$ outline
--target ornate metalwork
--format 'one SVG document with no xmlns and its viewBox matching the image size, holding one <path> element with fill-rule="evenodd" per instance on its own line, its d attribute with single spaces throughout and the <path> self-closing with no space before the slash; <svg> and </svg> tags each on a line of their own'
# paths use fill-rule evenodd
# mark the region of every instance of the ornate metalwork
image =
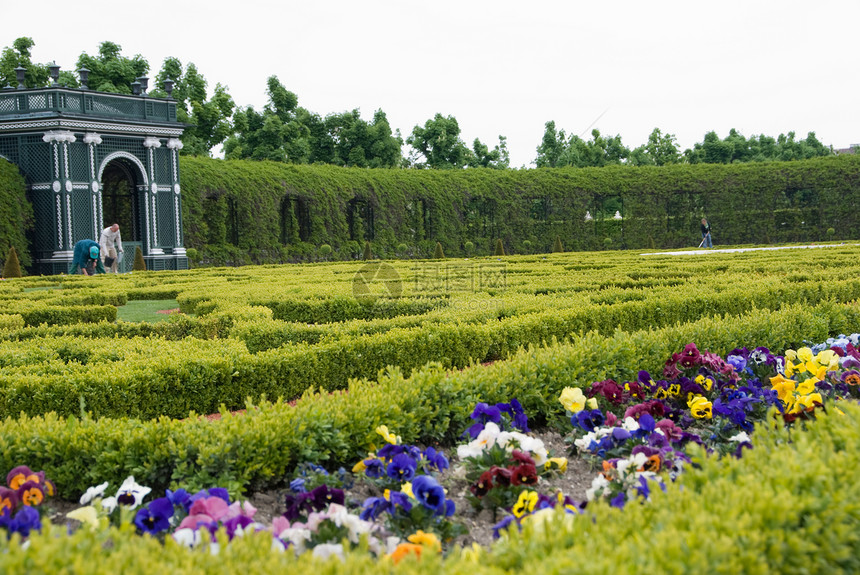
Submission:
<svg viewBox="0 0 860 575">
<path fill-rule="evenodd" d="M 144 86 L 140 96 L 109 94 L 55 85 L 48 88 L 0 92 L 0 155 L 18 165 L 25 177 L 36 220 L 33 247 L 37 273 L 57 273 L 67 269 L 74 243 L 91 235 L 97 240 L 105 215 L 104 193 L 116 194 L 104 188 L 103 179 L 107 167 L 121 179 L 125 176 L 133 193 L 131 200 L 112 200 L 109 217 L 121 208 L 130 222 L 129 237 L 141 246 L 149 269 L 187 269 L 187 259 L 181 243 L 181 199 L 179 183 L 178 152 L 182 147 L 181 136 L 185 126 L 176 121 L 176 100 L 149 97 Z M 86 82 L 86 71 L 81 69 L 82 83 Z"/>
</svg>

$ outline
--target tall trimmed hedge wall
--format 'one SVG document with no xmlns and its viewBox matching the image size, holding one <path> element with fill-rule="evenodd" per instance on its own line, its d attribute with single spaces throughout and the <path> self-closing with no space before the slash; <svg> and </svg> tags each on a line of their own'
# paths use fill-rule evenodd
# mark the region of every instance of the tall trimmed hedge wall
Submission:
<svg viewBox="0 0 860 575">
<path fill-rule="evenodd" d="M 0 157 L 0 270 L 5 262 L 10 247 L 15 246 L 21 267 L 28 267 L 32 262 L 27 234 L 32 229 L 33 221 L 33 210 L 25 194 L 25 181 L 15 165 Z"/>
<path fill-rule="evenodd" d="M 491 255 L 497 237 L 502 239 L 507 253 L 550 252 L 557 235 L 568 250 L 594 250 L 610 248 L 672 248 L 696 246 L 700 242 L 699 219 L 708 217 L 717 244 L 800 242 L 858 238 L 859 231 L 851 222 L 860 204 L 860 157 L 843 156 L 793 162 L 639 167 L 569 168 L 501 171 L 478 169 L 451 171 L 411 170 L 374 170 L 325 166 L 294 166 L 281 163 L 182 158 L 184 227 L 187 246 L 199 249 L 201 258 L 212 263 L 257 263 L 319 259 L 317 247 L 325 243 L 333 247 L 332 259 L 359 258 L 366 239 L 372 241 L 374 253 L 382 257 L 431 257 L 437 240 L 449 257 L 467 255 L 463 245 L 472 241 L 476 255 Z M 612 218 L 618 210 L 624 219 Z"/>
<path fill-rule="evenodd" d="M 799 242 L 860 238 L 852 219 L 860 206 L 860 156 L 836 156 L 796 162 L 640 167 L 569 168 L 503 171 L 479 169 L 448 171 L 418 170 L 377 170 L 184 157 L 181 162 L 184 229 L 187 248 L 195 248 L 204 263 L 221 264 L 266 263 L 360 258 L 366 239 L 378 257 L 431 257 L 438 240 L 447 256 L 467 256 L 465 245 L 470 241 L 475 255 L 492 255 L 497 237 L 502 239 L 506 253 L 550 252 L 557 235 L 567 250 L 678 248 L 696 246 L 700 238 L 698 222 L 705 215 L 711 223 L 716 244 Z M 32 264 L 26 234 L 32 227 L 33 211 L 24 194 L 25 184 L 15 166 L 0 158 L 0 262 L 14 244 L 24 267 Z M 324 256 L 318 248 L 325 243 L 333 248 L 331 256 Z M 612 218 L 617 210 L 624 218 Z"/>
</svg>

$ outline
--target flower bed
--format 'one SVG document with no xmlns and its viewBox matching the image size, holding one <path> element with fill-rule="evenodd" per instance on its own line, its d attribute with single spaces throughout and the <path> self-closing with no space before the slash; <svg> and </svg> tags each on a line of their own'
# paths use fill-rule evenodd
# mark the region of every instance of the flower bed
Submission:
<svg viewBox="0 0 860 575">
<path fill-rule="evenodd" d="M 436 446 L 408 445 L 384 425 L 375 429 L 382 445 L 357 461 L 352 471 L 329 472 L 316 465 L 301 465 L 283 501 L 284 514 L 266 523 L 258 522 L 254 506 L 233 500 L 225 488 L 213 487 L 190 494 L 185 489 L 167 490 L 162 497 L 145 501 L 151 490 L 130 477 L 109 497 L 106 482 L 89 490 L 81 497 L 81 507 L 67 515 L 79 529 L 115 534 L 109 524 L 195 548 L 219 552 L 237 538 L 266 532 L 275 551 L 326 557 L 368 553 L 392 563 L 443 553 L 447 557 L 483 552 L 461 544 L 482 539 L 465 535 L 464 506 L 471 506 L 472 516 L 493 517 L 492 532 L 509 541 L 523 528 L 527 536 L 547 521 L 581 522 L 583 513 L 600 519 L 605 502 L 627 514 L 632 503 L 647 509 L 652 498 L 676 483 L 683 484 L 692 465 L 704 466 L 703 457 L 741 459 L 754 446 L 763 425 L 775 422 L 796 434 L 808 428 L 821 413 L 849 411 L 845 400 L 860 398 L 858 334 L 775 354 L 764 348 L 737 348 L 722 357 L 689 344 L 669 358 L 658 376 L 641 370 L 632 381 L 602 380 L 585 389 L 565 388 L 557 400 L 566 414 L 549 424 L 565 434 L 568 454 L 554 453 L 529 428 L 529 418 L 517 399 L 495 404 L 477 403 L 451 460 Z M 16 541 L 33 537 L 43 527 L 39 511 L 56 489 L 45 474 L 19 465 L 7 475 L 7 487 L 0 489 L 0 524 Z M 594 477 L 582 500 L 554 487 L 570 465 L 565 455 L 593 463 Z M 686 485 L 694 491 L 697 479 Z"/>
</svg>

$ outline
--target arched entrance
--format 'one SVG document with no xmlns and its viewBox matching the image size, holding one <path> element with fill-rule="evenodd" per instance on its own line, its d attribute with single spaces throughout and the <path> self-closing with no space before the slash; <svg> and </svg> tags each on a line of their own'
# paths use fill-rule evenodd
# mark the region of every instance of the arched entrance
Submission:
<svg viewBox="0 0 860 575">
<path fill-rule="evenodd" d="M 119 223 L 123 240 L 139 242 L 143 240 L 140 212 L 141 205 L 139 188 L 142 184 L 136 168 L 128 159 L 119 157 L 111 161 L 105 166 L 101 176 L 102 204 L 102 215 L 103 219 L 99 230 L 114 223 Z"/>
</svg>

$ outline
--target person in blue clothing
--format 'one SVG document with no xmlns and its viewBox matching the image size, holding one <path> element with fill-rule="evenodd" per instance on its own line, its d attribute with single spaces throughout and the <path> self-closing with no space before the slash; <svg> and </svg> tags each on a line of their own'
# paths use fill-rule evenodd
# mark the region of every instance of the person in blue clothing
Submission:
<svg viewBox="0 0 860 575">
<path fill-rule="evenodd" d="M 106 273 L 100 257 L 100 248 L 99 243 L 93 240 L 85 239 L 77 242 L 74 247 L 73 258 L 69 271 L 70 274 L 80 274 L 92 276 L 97 273 L 102 274 Z"/>
</svg>

